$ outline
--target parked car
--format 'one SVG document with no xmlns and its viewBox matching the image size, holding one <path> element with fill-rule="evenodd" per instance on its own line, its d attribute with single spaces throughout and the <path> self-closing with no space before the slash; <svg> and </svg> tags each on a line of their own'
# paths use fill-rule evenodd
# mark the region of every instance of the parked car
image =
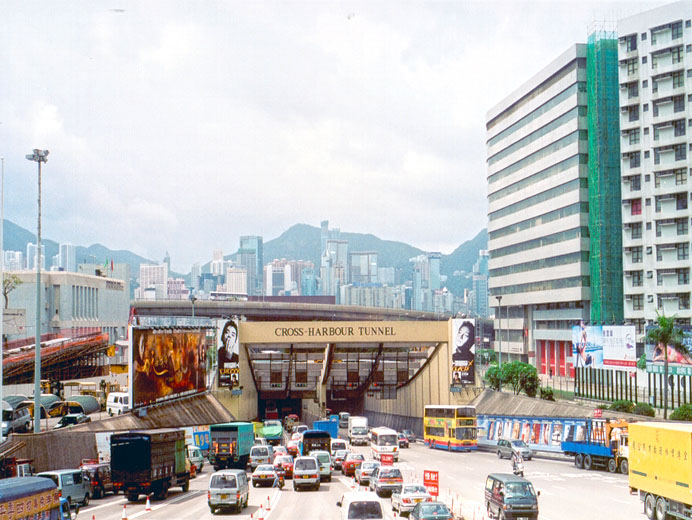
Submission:
<svg viewBox="0 0 692 520">
<path fill-rule="evenodd" d="M 349 453 L 346 457 L 342 463 L 342 473 L 347 476 L 355 476 L 356 469 L 363 463 L 365 459 L 364 455 L 360 453 Z"/>
<path fill-rule="evenodd" d="M 274 466 L 270 464 L 259 464 L 253 472 L 251 477 L 253 486 L 255 487 L 262 486 L 272 486 L 277 478 L 277 474 L 276 470 Z"/>
<path fill-rule="evenodd" d="M 108 491 L 116 494 L 111 477 L 111 469 L 109 463 L 101 462 L 95 459 L 84 459 L 80 467 L 85 477 L 90 479 L 92 488 L 92 497 L 97 499 L 102 498 Z"/>
<path fill-rule="evenodd" d="M 120 415 L 129 411 L 130 411 L 129 398 L 129 394 L 125 392 L 110 392 L 107 398 L 106 409 L 109 416 Z"/>
<path fill-rule="evenodd" d="M 381 520 L 385 519 L 383 506 L 378 496 L 374 493 L 358 491 L 344 493 L 336 505 L 341 508 L 341 520 L 358 519 Z"/>
<path fill-rule="evenodd" d="M 355 478 L 358 483 L 362 485 L 365 485 L 369 484 L 369 480 L 374 470 L 380 466 L 380 461 L 363 461 L 360 467 L 356 469 Z"/>
<path fill-rule="evenodd" d="M 61 497 L 65 498 L 72 507 L 79 503 L 85 506 L 89 505 L 90 498 L 93 494 L 93 490 L 90 479 L 84 477 L 81 469 L 65 469 L 59 470 L 42 472 L 37 474 L 38 477 L 49 478 L 56 484 Z"/>
<path fill-rule="evenodd" d="M 406 436 L 409 441 L 409 443 L 415 443 L 416 441 L 416 435 L 410 430 L 406 429 L 401 432 Z"/>
<path fill-rule="evenodd" d="M 225 509 L 234 509 L 239 512 L 248 505 L 249 497 L 249 487 L 247 477 L 245 470 L 237 469 L 227 469 L 212 474 L 209 482 L 208 495 L 208 503 L 211 513 L 215 515 L 218 510 Z"/>
<path fill-rule="evenodd" d="M 519 454 L 524 460 L 531 460 L 533 455 L 531 448 L 522 440 L 518 439 L 513 440 L 505 439 L 499 439 L 497 442 L 497 454 L 498 458 L 511 458 L 512 454 L 515 453 Z"/>
<path fill-rule="evenodd" d="M 54 427 L 54 429 L 59 429 L 84 423 L 91 422 L 91 418 L 83 413 L 74 413 L 72 414 L 68 414 L 62 417 L 58 423 Z"/>
<path fill-rule="evenodd" d="M 3 401 L 2 422 L 2 426 L 3 438 L 10 434 L 8 433 L 19 432 L 27 432 L 31 431 L 32 419 L 29 409 L 25 407 L 12 409 L 7 403 Z"/>
<path fill-rule="evenodd" d="M 512 474 L 494 473 L 487 476 L 484 493 L 486 508 L 489 515 L 493 515 L 497 518 L 501 514 L 510 518 L 538 519 L 538 497 L 540 492 L 536 493 L 531 482 L 524 478 Z"/>
<path fill-rule="evenodd" d="M 392 493 L 400 491 L 403 483 L 403 477 L 400 470 L 398 468 L 390 466 L 380 466 L 374 470 L 369 479 L 369 490 L 374 491 L 380 496 L 391 495 Z"/>
<path fill-rule="evenodd" d="M 320 484 L 320 477 L 318 461 L 315 457 L 301 456 L 294 461 L 294 470 L 293 487 L 296 492 L 303 487 L 310 487 L 316 490 L 319 490 Z"/>
<path fill-rule="evenodd" d="M 289 455 L 278 455 L 274 461 L 274 467 L 277 468 L 279 467 L 283 469 L 286 478 L 293 478 L 293 457 Z"/>
<path fill-rule="evenodd" d="M 400 448 L 409 448 L 409 441 L 405 434 L 401 433 L 398 433 L 397 438 L 398 436 L 398 443 Z"/>
<path fill-rule="evenodd" d="M 334 469 L 339 470 L 341 470 L 343 461 L 350 452 L 348 450 L 344 449 L 345 450 L 337 450 L 333 457 L 333 459 Z"/>
<path fill-rule="evenodd" d="M 393 493 L 391 497 L 392 509 L 400 514 L 411 512 L 417 503 L 432 501 L 432 497 L 423 485 L 410 483 L 408 484 L 403 484 L 400 492 Z"/>
<path fill-rule="evenodd" d="M 424 502 L 416 504 L 410 515 L 410 520 L 453 520 L 453 516 L 448 507 L 443 502 Z"/>
</svg>

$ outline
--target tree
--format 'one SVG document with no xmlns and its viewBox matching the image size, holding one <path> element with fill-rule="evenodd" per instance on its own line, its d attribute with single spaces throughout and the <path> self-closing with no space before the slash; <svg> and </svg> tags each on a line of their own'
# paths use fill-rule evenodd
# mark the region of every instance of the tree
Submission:
<svg viewBox="0 0 692 520">
<path fill-rule="evenodd" d="M 492 364 L 488 369 L 485 374 L 485 378 L 489 385 L 491 389 L 498 391 L 500 390 L 500 372 L 499 368 L 497 364 Z"/>
<path fill-rule="evenodd" d="M 21 279 L 17 275 L 6 273 L 3 279 L 3 287 L 2 291 L 5 303 L 4 308 L 7 309 L 8 307 L 8 297 L 9 293 L 13 291 L 17 287 L 23 283 Z"/>
<path fill-rule="evenodd" d="M 664 362 L 664 419 L 667 419 L 668 395 L 668 369 L 669 349 L 672 348 L 677 353 L 686 355 L 688 354 L 683 342 L 683 333 L 681 329 L 675 326 L 675 317 L 668 317 L 657 312 L 657 327 L 649 330 L 646 337 L 649 342 L 654 344 L 654 353 L 658 350 L 662 351 Z"/>
<path fill-rule="evenodd" d="M 637 368 L 643 370 L 647 369 L 646 368 L 646 354 L 642 354 L 637 362 Z"/>
<path fill-rule="evenodd" d="M 530 397 L 535 397 L 537 390 L 539 386 L 536 368 L 529 364 L 516 361 L 503 364 L 501 374 L 503 384 L 509 384 L 512 388 L 515 395 L 518 395 L 523 389 Z"/>
</svg>

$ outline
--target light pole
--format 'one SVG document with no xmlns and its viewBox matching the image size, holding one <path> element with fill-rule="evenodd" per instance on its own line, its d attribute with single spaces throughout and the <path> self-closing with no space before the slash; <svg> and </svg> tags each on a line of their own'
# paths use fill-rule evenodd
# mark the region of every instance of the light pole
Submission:
<svg viewBox="0 0 692 520">
<path fill-rule="evenodd" d="M 501 307 L 502 295 L 496 296 L 498 303 L 498 307 L 499 329 L 499 350 L 498 354 L 499 366 L 500 392 L 502 389 L 502 363 L 501 359 L 502 339 L 501 337 L 502 333 L 501 321 L 502 317 L 501 312 Z"/>
<path fill-rule="evenodd" d="M 194 295 L 191 295 L 190 298 L 191 303 L 192 307 L 192 318 L 196 317 L 195 316 L 195 303 L 197 299 Z"/>
<path fill-rule="evenodd" d="M 41 164 L 47 162 L 48 150 L 33 149 L 33 153 L 25 155 L 27 160 L 38 162 L 38 213 L 37 236 L 36 269 L 36 328 L 35 351 L 35 371 L 34 375 L 35 379 L 34 390 L 34 433 L 40 433 L 41 429 L 40 423 L 41 397 L 41 389 L 40 385 L 41 377 L 41 312 L 41 288 L 40 284 L 41 256 Z"/>
</svg>

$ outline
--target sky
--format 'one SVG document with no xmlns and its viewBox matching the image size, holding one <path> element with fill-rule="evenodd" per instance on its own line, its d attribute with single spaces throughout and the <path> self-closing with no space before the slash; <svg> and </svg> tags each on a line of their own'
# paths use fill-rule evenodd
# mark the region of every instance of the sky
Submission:
<svg viewBox="0 0 692 520">
<path fill-rule="evenodd" d="M 298 222 L 315 226 L 325 219 L 343 231 L 368 234 L 447 254 L 487 226 L 485 122 L 487 112 L 573 44 L 585 41 L 591 27 L 614 27 L 617 20 L 670 2 L 395 2 L 383 1 L 350 2 L 122 1 L 3 1 L 0 5 L 0 154 L 5 160 L 5 217 L 35 233 L 37 214 L 37 164 L 24 159 L 35 147 L 51 151 L 42 173 L 42 237 L 87 246 L 98 242 L 112 249 L 127 249 L 158 262 L 169 252 L 173 271 L 188 272 L 192 263 L 210 261 L 214 249 L 235 253 L 241 235 L 258 234 L 267 242 Z"/>
</svg>

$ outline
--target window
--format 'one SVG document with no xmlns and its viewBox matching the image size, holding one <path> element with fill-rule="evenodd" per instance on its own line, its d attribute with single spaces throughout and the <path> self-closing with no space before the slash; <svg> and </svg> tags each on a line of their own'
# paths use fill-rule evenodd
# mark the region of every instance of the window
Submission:
<svg viewBox="0 0 692 520">
<path fill-rule="evenodd" d="M 689 293 L 680 293 L 682 294 L 678 294 L 679 305 L 679 309 L 683 310 L 687 310 L 690 309 L 690 297 Z"/>
<path fill-rule="evenodd" d="M 673 121 L 672 124 L 674 128 L 674 135 L 675 137 L 684 136 L 686 133 L 685 119 L 680 119 L 682 120 Z"/>
<path fill-rule="evenodd" d="M 644 154 L 644 158 L 647 159 L 650 157 L 650 152 L 649 150 L 645 150 Z M 649 177 L 649 175 L 646 176 Z"/>
<path fill-rule="evenodd" d="M 684 84 L 684 80 L 683 71 L 677 71 L 672 74 L 672 80 L 673 78 L 672 87 L 675 88 L 682 87 Z"/>
<path fill-rule="evenodd" d="M 641 155 L 639 151 L 635 152 L 630 153 L 630 163 L 629 167 L 632 169 L 633 168 L 637 168 L 641 166 Z"/>
<path fill-rule="evenodd" d="M 681 62 L 683 57 L 683 50 L 682 46 L 672 49 L 671 55 L 672 57 L 672 62 L 673 64 Z"/>
<path fill-rule="evenodd" d="M 686 158 L 686 145 L 684 144 L 678 144 L 673 146 L 673 147 L 675 154 L 675 159 L 676 161 L 681 160 L 685 160 Z"/>
<path fill-rule="evenodd" d="M 639 247 L 632 247 L 631 252 L 632 250 L 632 263 L 642 263 L 643 259 L 643 250 L 641 246 L 637 246 Z"/>
<path fill-rule="evenodd" d="M 678 284 L 681 285 L 688 285 L 689 283 L 689 268 L 680 268 L 682 269 L 678 269 Z"/>
<path fill-rule="evenodd" d="M 658 261 L 662 261 L 663 259 L 663 250 L 661 246 L 657 246 L 657 250 L 656 259 Z M 659 224 L 660 223 L 657 223 L 657 228 Z"/>
<path fill-rule="evenodd" d="M 633 271 L 632 274 L 632 286 L 635 287 L 639 287 L 643 286 L 643 272 L 641 271 Z"/>
<path fill-rule="evenodd" d="M 632 300 L 633 310 L 637 311 L 639 310 L 643 310 L 644 307 L 643 302 L 643 295 L 639 294 L 641 295 L 634 295 L 632 296 Z"/>
<path fill-rule="evenodd" d="M 627 60 L 627 74 L 630 75 L 636 74 L 638 71 L 638 62 L 637 58 L 633 58 L 629 60 Z"/>
<path fill-rule="evenodd" d="M 683 34 L 682 21 L 674 22 L 671 26 L 671 39 L 676 39 L 681 38 Z"/>
<path fill-rule="evenodd" d="M 687 209 L 688 205 L 687 200 L 687 194 L 685 193 L 679 193 L 675 195 L 676 201 L 676 209 L 678 210 L 682 210 Z"/>
<path fill-rule="evenodd" d="M 649 127 L 645 127 L 644 130 L 644 135 L 649 135 Z"/>
<path fill-rule="evenodd" d="M 630 145 L 637 144 L 640 142 L 640 131 L 638 128 L 629 132 L 629 143 Z"/>
<path fill-rule="evenodd" d="M 633 82 L 628 85 L 628 98 L 632 99 L 630 98 L 638 97 L 639 93 L 638 90 L 638 84 L 637 82 Z"/>
<path fill-rule="evenodd" d="M 685 109 L 685 107 L 684 96 L 675 96 L 673 99 L 674 112 L 678 112 L 686 110 Z"/>
<path fill-rule="evenodd" d="M 644 112 L 648 112 L 649 108 L 649 104 L 647 103 L 645 103 L 641 106 L 643 106 L 643 110 Z"/>
<path fill-rule="evenodd" d="M 688 233 L 688 222 L 686 218 L 681 218 L 683 219 L 676 219 L 676 225 L 677 235 L 687 235 Z"/>
<path fill-rule="evenodd" d="M 645 182 L 650 182 L 651 179 L 649 178 L 651 177 L 650 174 L 645 174 Z M 648 155 L 645 155 L 645 157 L 648 157 Z"/>
<path fill-rule="evenodd" d="M 643 56 L 642 59 L 642 64 L 646 64 L 647 62 L 647 56 Z"/>
<path fill-rule="evenodd" d="M 638 121 L 639 119 L 639 108 L 638 104 L 633 106 L 629 106 L 628 109 L 628 114 L 629 122 Z"/>
<path fill-rule="evenodd" d="M 659 286 L 663 285 L 663 275 L 661 271 L 659 270 L 657 270 L 657 285 Z"/>
<path fill-rule="evenodd" d="M 675 170 L 675 180 L 676 185 L 685 185 L 687 182 L 687 174 L 685 169 L 683 168 L 684 169 L 679 169 Z"/>
<path fill-rule="evenodd" d="M 641 33 L 641 39 L 642 41 L 646 41 L 647 39 L 647 33 Z"/>
<path fill-rule="evenodd" d="M 652 225 L 651 222 L 647 222 L 646 225 L 646 230 L 650 231 L 652 229 Z"/>
<path fill-rule="evenodd" d="M 652 206 L 651 205 L 651 198 L 648 198 L 648 196 L 645 200 L 645 205 L 648 207 Z"/>
<path fill-rule="evenodd" d="M 676 244 L 677 255 L 677 259 L 680 260 L 685 260 L 689 258 L 689 244 L 687 243 L 678 243 L 680 244 Z"/>
<path fill-rule="evenodd" d="M 642 209 L 641 204 L 641 200 L 640 198 L 638 199 L 633 199 L 631 203 L 631 215 L 641 215 L 641 211 Z"/>
<path fill-rule="evenodd" d="M 637 223 L 633 223 L 631 226 L 631 238 L 634 239 L 641 239 L 642 237 L 642 224 L 643 223 L 639 222 Z"/>
<path fill-rule="evenodd" d="M 633 51 L 637 49 L 637 36 L 635 33 L 634 35 L 630 35 L 626 37 L 625 36 L 626 46 L 626 51 L 629 52 Z"/>
<path fill-rule="evenodd" d="M 641 190 L 641 175 L 635 175 L 630 178 L 630 187 L 631 191 L 637 191 Z"/>
<path fill-rule="evenodd" d="M 661 237 L 662 235 L 662 224 L 660 221 L 656 221 L 656 237 Z M 661 260 L 663 258 L 659 256 L 661 255 L 657 255 L 657 260 Z"/>
</svg>

